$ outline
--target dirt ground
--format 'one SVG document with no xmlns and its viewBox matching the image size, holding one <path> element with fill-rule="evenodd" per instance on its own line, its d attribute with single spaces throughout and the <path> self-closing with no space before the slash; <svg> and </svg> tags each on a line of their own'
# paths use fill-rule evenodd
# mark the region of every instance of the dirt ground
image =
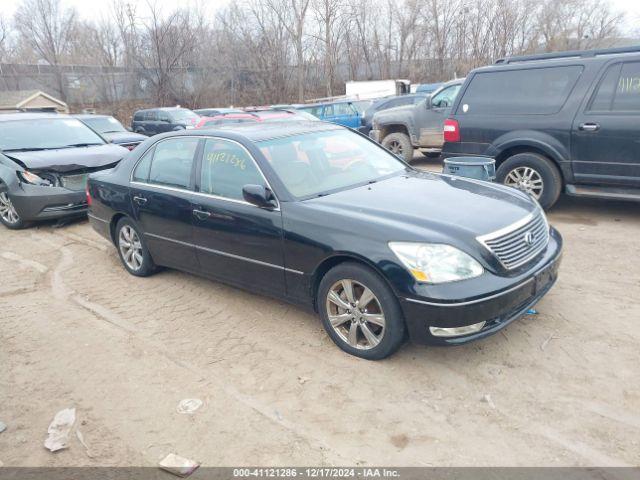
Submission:
<svg viewBox="0 0 640 480">
<path fill-rule="evenodd" d="M 289 305 L 180 272 L 166 270 L 148 279 L 133 278 L 121 267 L 114 248 L 83 221 L 58 229 L 49 224 L 17 232 L 0 229 L 0 420 L 8 425 L 0 437 L 0 461 L 6 466 L 151 466 L 170 451 L 201 462 L 206 466 L 275 465 L 502 466 L 609 466 L 640 465 L 640 216 L 639 205 L 563 198 L 550 214 L 550 221 L 565 236 L 565 254 L 558 283 L 537 306 L 539 314 L 523 318 L 491 338 L 461 347 L 441 348 L 407 345 L 388 361 L 368 362 L 344 354 L 330 342 L 317 318 Z M 72 435 L 69 449 L 53 454 L 42 446 L 54 413 L 69 406 L 77 408 L 77 424 L 89 451 Z M 176 405 L 184 398 L 201 398 L 205 404 L 192 415 L 177 414 Z"/>
</svg>

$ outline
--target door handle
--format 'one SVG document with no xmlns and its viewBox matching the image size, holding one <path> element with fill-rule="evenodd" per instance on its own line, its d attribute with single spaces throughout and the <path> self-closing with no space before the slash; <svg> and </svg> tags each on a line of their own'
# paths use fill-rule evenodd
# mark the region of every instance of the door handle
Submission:
<svg viewBox="0 0 640 480">
<path fill-rule="evenodd" d="M 133 201 L 139 205 L 143 205 L 146 204 L 147 200 L 146 198 L 139 196 L 134 196 L 133 199 Z"/>
<path fill-rule="evenodd" d="M 210 217 L 211 217 L 211 213 L 209 212 L 197 209 L 194 209 L 193 211 L 193 215 L 197 218 L 201 220 L 205 220 Z"/>
<path fill-rule="evenodd" d="M 592 132 L 598 131 L 600 129 L 600 125 L 596 123 L 583 123 L 578 126 L 581 131 Z"/>
</svg>

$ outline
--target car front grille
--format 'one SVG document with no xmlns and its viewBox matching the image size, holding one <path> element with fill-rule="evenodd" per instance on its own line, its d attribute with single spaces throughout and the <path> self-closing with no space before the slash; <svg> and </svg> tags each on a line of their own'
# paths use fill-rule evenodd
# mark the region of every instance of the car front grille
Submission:
<svg viewBox="0 0 640 480">
<path fill-rule="evenodd" d="M 479 241 L 495 255 L 503 266 L 508 269 L 514 269 L 532 260 L 545 249 L 549 241 L 549 227 L 544 214 L 541 210 L 537 211 L 512 225 L 496 232 L 478 237 Z"/>
<path fill-rule="evenodd" d="M 64 175 L 60 177 L 60 182 L 61 186 L 70 190 L 75 191 L 83 191 L 86 187 L 88 173 L 82 173 L 84 174 L 68 175 Z"/>
</svg>

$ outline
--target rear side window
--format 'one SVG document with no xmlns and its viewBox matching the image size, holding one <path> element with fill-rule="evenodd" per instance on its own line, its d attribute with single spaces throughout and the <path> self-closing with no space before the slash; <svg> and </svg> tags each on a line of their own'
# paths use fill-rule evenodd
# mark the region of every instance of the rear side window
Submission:
<svg viewBox="0 0 640 480">
<path fill-rule="evenodd" d="M 147 182 L 149 177 L 149 171 L 153 154 L 153 149 L 150 149 L 145 153 L 143 157 L 138 163 L 135 169 L 132 177 L 133 181 L 142 182 Z"/>
<path fill-rule="evenodd" d="M 188 188 L 190 183 L 192 167 L 194 156 L 198 143 L 198 138 L 182 138 L 178 137 L 159 142 L 155 147 L 155 149 L 149 173 L 149 183 L 179 188 Z"/>
<path fill-rule="evenodd" d="M 458 112 L 466 115 L 483 114 L 499 115 L 524 114 L 550 114 L 557 113 L 563 106 L 583 70 L 583 66 L 563 66 L 559 67 L 534 68 L 506 71 L 495 71 L 478 73 L 472 79 L 460 102 L 460 108 Z"/>
<path fill-rule="evenodd" d="M 142 121 L 144 117 L 144 113 L 142 112 L 136 112 L 134 116 L 134 121 Z"/>
<path fill-rule="evenodd" d="M 156 121 L 158 118 L 157 112 L 155 111 L 148 111 L 144 113 L 146 114 L 145 115 L 144 119 L 148 121 Z"/>
</svg>

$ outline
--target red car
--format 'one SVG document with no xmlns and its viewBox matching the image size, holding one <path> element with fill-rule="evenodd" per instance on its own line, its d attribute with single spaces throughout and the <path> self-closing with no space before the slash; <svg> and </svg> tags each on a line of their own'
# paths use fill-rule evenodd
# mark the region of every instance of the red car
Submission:
<svg viewBox="0 0 640 480">
<path fill-rule="evenodd" d="M 319 121 L 316 117 L 302 112 L 287 110 L 277 110 L 259 110 L 222 114 L 211 117 L 202 117 L 195 127 L 197 129 L 209 128 L 224 125 L 228 125 L 238 123 L 259 122 L 282 121 L 294 120 L 301 121 Z"/>
</svg>

